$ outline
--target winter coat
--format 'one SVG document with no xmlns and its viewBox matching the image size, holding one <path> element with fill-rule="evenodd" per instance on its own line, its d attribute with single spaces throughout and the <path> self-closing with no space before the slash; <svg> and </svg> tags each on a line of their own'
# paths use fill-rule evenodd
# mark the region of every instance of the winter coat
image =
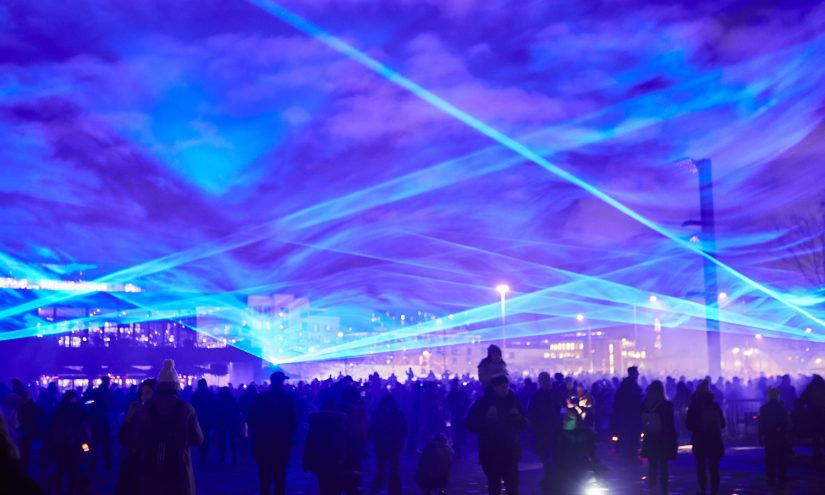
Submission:
<svg viewBox="0 0 825 495">
<path fill-rule="evenodd" d="M 415 473 L 414 477 L 419 486 L 426 492 L 445 489 L 448 483 L 449 476 L 451 469 L 454 452 L 446 443 L 435 441 L 430 441 L 426 446 L 419 460 L 418 468 Z"/>
<path fill-rule="evenodd" d="M 347 466 L 347 450 L 346 415 L 338 411 L 322 410 L 323 411 L 309 415 L 309 428 L 303 455 L 302 467 L 304 471 L 312 472 L 320 476 L 341 476 Z"/>
<path fill-rule="evenodd" d="M 639 413 L 642 405 L 642 391 L 637 382 L 629 377 L 624 378 L 616 392 L 613 405 L 613 413 L 611 418 L 612 426 L 611 431 L 621 437 L 639 437 L 642 429 L 641 420 Z"/>
<path fill-rule="evenodd" d="M 758 419 L 758 435 L 760 445 L 764 445 L 767 450 L 771 450 L 784 451 L 790 449 L 790 443 L 789 439 L 790 427 L 789 414 L 783 403 L 777 400 L 771 400 L 760 408 Z"/>
<path fill-rule="evenodd" d="M 247 420 L 249 425 L 252 444 L 252 454 L 258 462 L 275 460 L 281 462 L 286 462 L 290 455 L 294 434 L 297 429 L 298 423 L 297 411 L 292 397 L 282 390 L 274 388 L 260 394 L 253 400 Z"/>
<path fill-rule="evenodd" d="M 134 439 L 135 453 L 141 476 L 139 493 L 146 495 L 195 495 L 195 483 L 191 460 L 190 448 L 203 444 L 204 438 L 194 407 L 170 391 L 159 391 L 135 414 Z"/>
<path fill-rule="evenodd" d="M 391 457 L 400 455 L 404 445 L 407 432 L 407 421 L 402 411 L 397 408 L 378 408 L 374 414 L 370 426 L 369 434 L 372 438 L 375 451 L 377 457 L 382 458 Z"/>
<path fill-rule="evenodd" d="M 678 449 L 678 443 L 674 417 L 673 404 L 669 401 L 662 401 L 650 410 L 644 407 L 642 411 L 643 419 L 645 414 L 652 414 L 657 418 L 658 428 L 654 428 L 655 431 L 644 431 L 641 454 L 642 457 L 663 460 L 675 460 Z"/>
<path fill-rule="evenodd" d="M 492 392 L 486 394 L 477 400 L 470 409 L 465 423 L 467 430 L 478 434 L 479 450 L 479 460 L 481 465 L 498 466 L 512 462 L 517 462 L 521 456 L 521 447 L 518 433 L 526 427 L 527 421 L 523 406 L 515 394 L 510 389 L 505 397 L 499 398 Z"/>
<path fill-rule="evenodd" d="M 722 411 L 711 392 L 696 392 L 692 398 L 687 412 L 686 427 L 692 434 L 692 451 L 695 456 L 702 457 L 718 458 L 724 456 L 724 448 L 722 436 L 722 431 L 726 425 Z"/>
</svg>

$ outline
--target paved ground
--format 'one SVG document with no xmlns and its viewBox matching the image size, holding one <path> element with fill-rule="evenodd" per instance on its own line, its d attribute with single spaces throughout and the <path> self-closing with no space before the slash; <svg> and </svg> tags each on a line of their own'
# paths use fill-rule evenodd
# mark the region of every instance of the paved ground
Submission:
<svg viewBox="0 0 825 495">
<path fill-rule="evenodd" d="M 762 469 L 762 450 L 754 447 L 729 448 L 722 464 L 722 494 L 736 494 L 740 495 L 777 493 L 790 494 L 825 494 L 825 468 L 814 469 L 808 451 L 800 449 L 790 468 L 790 486 L 784 493 L 767 489 Z M 236 465 L 219 463 L 214 460 L 202 466 L 196 461 L 197 490 L 199 495 L 257 495 L 257 479 L 254 465 L 250 460 Z M 644 476 L 648 467 L 644 464 L 628 464 L 619 462 L 610 452 L 604 451 L 601 456 L 608 469 L 608 494 L 647 494 L 648 490 Z M 474 455 L 468 454 L 455 461 L 449 494 L 486 494 L 485 480 Z M 671 465 L 671 494 L 676 495 L 697 493 L 692 455 L 684 451 Z M 539 462 L 528 454 L 521 464 L 521 492 L 525 495 L 540 495 L 539 482 L 544 474 Z M 319 493 L 314 477 L 302 472 L 295 454 L 289 473 L 287 492 L 291 495 Z M 113 494 L 115 473 L 99 472 L 91 475 L 90 494 Z M 419 494 L 420 490 L 411 481 L 416 459 L 414 456 L 404 456 L 404 494 Z M 368 488 L 374 472 L 372 460 L 368 458 L 364 465 L 364 485 Z M 369 495 L 373 492 L 365 487 L 364 493 Z"/>
</svg>

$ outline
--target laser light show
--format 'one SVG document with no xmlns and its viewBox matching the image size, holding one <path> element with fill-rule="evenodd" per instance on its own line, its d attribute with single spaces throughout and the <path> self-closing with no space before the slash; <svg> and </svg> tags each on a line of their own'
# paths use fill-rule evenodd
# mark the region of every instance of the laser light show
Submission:
<svg viewBox="0 0 825 495">
<path fill-rule="evenodd" d="M 513 375 L 535 377 L 542 370 L 616 375 L 633 365 L 650 374 L 732 376 L 823 372 L 825 355 L 825 125 L 825 3 L 639 2 L 271 0 L 146 2 L 6 2 L 0 6 L 0 188 L 0 376 L 76 380 L 101 375 L 147 377 L 170 355 L 189 379 L 206 376 L 220 384 L 261 379 L 274 365 L 301 380 L 342 375 L 473 375 L 489 344 L 499 345 Z"/>
</svg>

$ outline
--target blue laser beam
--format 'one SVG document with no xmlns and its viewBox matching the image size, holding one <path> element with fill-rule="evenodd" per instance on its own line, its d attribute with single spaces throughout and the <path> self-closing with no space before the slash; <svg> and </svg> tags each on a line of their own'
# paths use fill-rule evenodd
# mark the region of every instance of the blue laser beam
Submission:
<svg viewBox="0 0 825 495">
<path fill-rule="evenodd" d="M 724 271 L 820 325 L 825 326 L 825 321 L 803 308 L 785 299 L 781 294 L 767 286 L 754 280 L 687 241 L 680 238 L 588 182 L 554 164 L 520 142 L 476 118 L 356 48 L 331 34 L 319 26 L 277 3 L 265 0 L 249 0 L 254 4 L 288 24 L 332 48 L 438 109 L 528 160 L 540 166 L 559 178 L 582 189 L 606 204 L 651 230 L 669 239 L 681 248 L 707 259 Z"/>
</svg>

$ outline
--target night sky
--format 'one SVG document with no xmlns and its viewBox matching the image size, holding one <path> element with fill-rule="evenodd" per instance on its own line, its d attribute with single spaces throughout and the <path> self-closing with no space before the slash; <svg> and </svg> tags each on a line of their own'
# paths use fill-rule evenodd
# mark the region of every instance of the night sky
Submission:
<svg viewBox="0 0 825 495">
<path fill-rule="evenodd" d="M 701 257 L 519 154 L 273 14 L 266 1 L 63 1 L 7 1 L 0 5 L 0 268 L 3 277 L 129 281 L 172 300 L 181 293 L 293 293 L 349 315 L 385 308 L 427 309 L 442 314 L 496 303 L 495 284 L 507 281 L 517 296 L 528 294 L 513 311 L 559 317 L 584 311 L 614 323 L 628 319 L 620 305 L 644 304 L 648 293 L 679 301 L 702 289 Z M 711 158 L 714 168 L 719 258 L 734 271 L 720 271 L 720 289 L 744 304 L 736 310 L 780 335 L 814 325 L 819 338 L 823 294 L 787 261 L 788 245 L 805 245 L 791 230 L 794 215 L 822 217 L 825 83 L 825 2 L 726 2 L 398 0 L 394 1 L 316 0 L 278 3 L 613 198 L 679 239 L 695 234 L 681 223 L 698 216 L 698 180 L 683 159 Z"/>
</svg>

